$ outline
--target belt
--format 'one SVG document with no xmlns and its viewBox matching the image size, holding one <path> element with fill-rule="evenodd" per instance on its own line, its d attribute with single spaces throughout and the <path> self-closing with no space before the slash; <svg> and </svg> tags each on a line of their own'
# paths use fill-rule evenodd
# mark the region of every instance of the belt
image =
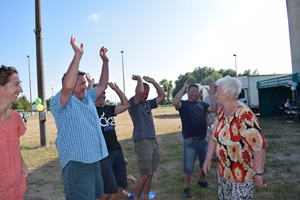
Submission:
<svg viewBox="0 0 300 200">
<path fill-rule="evenodd" d="M 198 140 L 203 140 L 203 138 L 199 137 L 192 137 L 193 139 Z"/>
</svg>

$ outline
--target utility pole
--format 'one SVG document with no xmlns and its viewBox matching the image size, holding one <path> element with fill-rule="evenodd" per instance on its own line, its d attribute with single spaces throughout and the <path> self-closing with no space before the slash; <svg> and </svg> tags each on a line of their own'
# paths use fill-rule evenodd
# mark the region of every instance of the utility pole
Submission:
<svg viewBox="0 0 300 200">
<path fill-rule="evenodd" d="M 29 82 L 30 96 L 30 107 L 31 117 L 32 115 L 32 95 L 31 84 L 31 80 L 30 65 L 30 57 L 31 56 L 27 55 L 28 60 L 28 64 L 29 78 Z"/>
<path fill-rule="evenodd" d="M 37 73 L 37 79 L 38 93 L 38 97 L 42 99 L 42 103 L 44 108 L 40 113 L 39 111 L 40 138 L 41 146 L 48 146 L 49 142 L 47 138 L 46 127 L 46 111 L 47 111 L 45 94 L 44 77 L 44 71 L 43 56 L 42 33 L 42 29 L 41 4 L 41 0 L 35 0 L 35 28 L 34 32 L 36 37 L 36 53 Z"/>
</svg>

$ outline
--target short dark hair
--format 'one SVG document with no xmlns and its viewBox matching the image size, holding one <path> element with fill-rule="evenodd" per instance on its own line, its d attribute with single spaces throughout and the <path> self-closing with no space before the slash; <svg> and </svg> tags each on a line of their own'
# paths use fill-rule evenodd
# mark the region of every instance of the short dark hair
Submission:
<svg viewBox="0 0 300 200">
<path fill-rule="evenodd" d="M 146 88 L 150 88 L 149 84 L 148 84 L 144 82 L 143 83 L 143 87 Z"/>
<path fill-rule="evenodd" d="M 18 74 L 18 72 L 15 68 L 10 66 L 11 67 L 4 66 L 6 65 L 1 65 L 0 70 L 0 85 L 3 86 L 7 83 L 10 82 L 11 78 L 10 78 L 14 73 Z"/>
<path fill-rule="evenodd" d="M 78 71 L 77 75 L 79 75 L 84 76 L 86 73 L 82 71 Z M 63 83 L 66 73 L 65 72 L 62 78 L 62 83 Z"/>
<path fill-rule="evenodd" d="M 196 84 L 191 84 L 188 86 L 188 90 L 189 92 L 190 88 L 195 87 L 199 89 L 199 86 Z"/>
</svg>

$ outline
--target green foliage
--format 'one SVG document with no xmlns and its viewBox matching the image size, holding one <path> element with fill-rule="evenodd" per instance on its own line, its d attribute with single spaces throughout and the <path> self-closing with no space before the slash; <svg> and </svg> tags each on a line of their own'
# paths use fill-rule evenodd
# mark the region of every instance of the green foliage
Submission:
<svg viewBox="0 0 300 200">
<path fill-rule="evenodd" d="M 223 78 L 224 77 L 228 75 L 232 77 L 235 77 L 236 75 L 236 71 L 231 69 L 228 69 L 224 70 L 226 69 L 222 69 L 218 71 L 220 75 L 221 73 Z"/>
<path fill-rule="evenodd" d="M 202 81 L 202 85 L 207 85 L 211 82 L 214 82 L 219 79 L 222 78 L 222 74 L 221 74 L 218 72 L 215 71 L 207 77 Z"/>
<path fill-rule="evenodd" d="M 259 73 L 257 69 L 256 69 L 252 72 L 251 73 L 251 69 L 247 69 L 249 70 L 245 70 L 242 74 L 238 74 L 238 76 L 252 76 L 259 75 Z"/>
<path fill-rule="evenodd" d="M 171 93 L 173 89 L 173 87 L 172 80 L 168 81 L 167 79 L 163 79 L 163 80 L 158 83 L 162 86 L 162 87 L 165 93 L 166 93 L 167 101 L 166 103 L 168 104 L 170 103 L 170 99 Z"/>
<path fill-rule="evenodd" d="M 50 109 L 50 102 L 52 98 L 51 96 L 50 98 L 46 100 L 46 103 L 47 111 L 51 110 Z"/>
<path fill-rule="evenodd" d="M 11 106 L 11 109 L 16 110 L 30 111 L 30 103 L 27 99 L 25 95 L 22 96 L 15 101 Z"/>
</svg>

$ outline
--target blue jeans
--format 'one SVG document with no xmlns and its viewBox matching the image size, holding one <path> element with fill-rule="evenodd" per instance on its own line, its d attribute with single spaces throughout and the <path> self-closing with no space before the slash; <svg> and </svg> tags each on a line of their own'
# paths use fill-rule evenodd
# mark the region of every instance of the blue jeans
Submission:
<svg viewBox="0 0 300 200">
<path fill-rule="evenodd" d="M 94 163 L 88 164 L 74 161 L 70 161 L 62 170 L 62 177 L 64 189 L 66 200 L 93 200 L 99 198 L 103 196 L 103 182 L 100 171 L 100 161 Z"/>
<path fill-rule="evenodd" d="M 199 168 L 202 168 L 205 160 L 208 148 L 208 143 L 206 139 L 201 140 L 197 139 L 195 139 L 191 137 L 192 138 L 188 138 L 184 139 L 184 147 L 183 158 L 184 168 L 183 172 L 186 174 L 192 174 L 194 168 L 194 164 L 197 157 L 199 161 Z"/>
</svg>

